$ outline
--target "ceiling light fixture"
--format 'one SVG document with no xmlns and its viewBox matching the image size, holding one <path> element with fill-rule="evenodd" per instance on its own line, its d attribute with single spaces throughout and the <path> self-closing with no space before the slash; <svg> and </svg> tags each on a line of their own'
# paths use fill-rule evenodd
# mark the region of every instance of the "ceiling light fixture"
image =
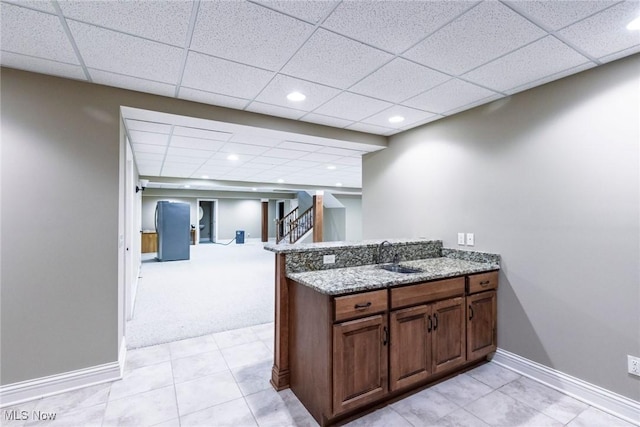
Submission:
<svg viewBox="0 0 640 427">
<path fill-rule="evenodd" d="M 202 175 L 201 178 L 203 179 L 207 179 L 210 177 L 207 175 Z"/>
<path fill-rule="evenodd" d="M 184 188 L 190 188 L 191 186 L 187 184 L 188 185 L 184 185 Z"/>
<path fill-rule="evenodd" d="M 239 159 L 237 155 L 234 154 L 230 154 L 227 158 L 228 160 L 235 161 Z"/>
<path fill-rule="evenodd" d="M 404 117 L 400 116 L 393 116 L 388 119 L 388 121 L 391 123 L 399 123 L 404 121 L 405 119 Z"/>
<path fill-rule="evenodd" d="M 296 91 L 292 92 L 287 95 L 287 99 L 294 102 L 298 102 L 302 101 L 306 99 L 306 96 L 299 92 Z"/>
<path fill-rule="evenodd" d="M 337 167 L 333 165 L 329 165 L 328 164 L 327 169 L 331 170 L 335 170 L 336 168 Z"/>
<path fill-rule="evenodd" d="M 279 183 L 284 183 L 284 179 L 281 178 L 276 181 Z"/>
<path fill-rule="evenodd" d="M 629 30 L 640 30 L 640 16 L 639 16 L 628 24 L 626 28 Z"/>
<path fill-rule="evenodd" d="M 337 183 L 336 184 L 337 187 L 341 187 L 342 185 L 343 184 L 339 182 Z"/>
<path fill-rule="evenodd" d="M 252 191 L 257 191 L 257 188 L 253 187 L 255 188 L 252 188 Z"/>
</svg>

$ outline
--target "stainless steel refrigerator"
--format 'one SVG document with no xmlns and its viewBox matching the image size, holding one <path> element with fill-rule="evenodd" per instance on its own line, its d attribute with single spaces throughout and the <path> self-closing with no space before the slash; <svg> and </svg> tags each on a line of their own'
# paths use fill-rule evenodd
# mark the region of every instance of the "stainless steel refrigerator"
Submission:
<svg viewBox="0 0 640 427">
<path fill-rule="evenodd" d="M 159 201 L 156 206 L 155 220 L 158 243 L 157 260 L 162 261 L 185 260 L 190 259 L 190 204 L 165 201 Z"/>
</svg>

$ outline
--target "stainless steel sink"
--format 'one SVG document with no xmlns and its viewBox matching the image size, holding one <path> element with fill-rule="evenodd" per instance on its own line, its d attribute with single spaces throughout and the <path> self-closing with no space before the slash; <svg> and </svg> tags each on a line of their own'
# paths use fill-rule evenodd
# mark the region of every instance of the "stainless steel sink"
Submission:
<svg viewBox="0 0 640 427">
<path fill-rule="evenodd" d="M 381 268 L 388 271 L 397 273 L 406 274 L 415 273 L 419 273 L 423 271 L 419 269 L 407 267 L 396 264 L 386 264 L 379 267 Z"/>
</svg>

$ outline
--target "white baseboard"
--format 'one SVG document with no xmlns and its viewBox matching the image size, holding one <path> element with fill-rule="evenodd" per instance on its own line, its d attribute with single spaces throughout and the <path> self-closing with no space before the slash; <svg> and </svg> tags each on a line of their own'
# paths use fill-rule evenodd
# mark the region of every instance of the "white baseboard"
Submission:
<svg viewBox="0 0 640 427">
<path fill-rule="evenodd" d="M 495 363 L 546 385 L 552 388 L 636 425 L 640 425 L 640 402 L 631 399 L 548 367 L 502 349 L 498 349 L 491 360 Z"/>
<path fill-rule="evenodd" d="M 126 347 L 123 339 L 123 345 L 120 351 L 119 360 L 105 364 L 83 369 L 11 384 L 0 387 L 0 408 L 14 405 L 28 401 L 78 389 L 98 384 L 121 379 L 124 367 L 124 362 L 126 355 Z"/>
</svg>

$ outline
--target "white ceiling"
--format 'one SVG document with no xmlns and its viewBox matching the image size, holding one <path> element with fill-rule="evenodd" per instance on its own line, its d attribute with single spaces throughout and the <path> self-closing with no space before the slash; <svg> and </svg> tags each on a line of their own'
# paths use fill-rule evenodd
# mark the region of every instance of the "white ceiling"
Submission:
<svg viewBox="0 0 640 427">
<path fill-rule="evenodd" d="M 640 15 L 640 0 L 618 1 L 314 1 L 310 0 L 192 1 L 23 1 L 1 0 L 1 66 L 10 67 L 308 122 L 382 135 L 390 135 L 640 51 L 640 32 L 626 30 L 626 25 Z M 295 134 L 273 140 L 255 135 L 250 139 L 233 130 L 224 134 L 191 134 L 181 126 L 148 118 L 147 122 L 133 119 L 126 121 L 142 175 L 182 177 L 217 176 L 226 180 L 272 182 L 280 177 L 303 184 L 333 185 L 360 186 L 360 154 L 369 150 L 365 147 L 338 153 L 331 151 L 344 145 L 301 146 Z M 295 90 L 308 96 L 303 102 L 290 102 L 285 96 Z M 242 161 L 231 167 L 225 156 L 233 151 Z M 326 173 L 327 164 L 339 165 L 340 175 Z M 406 119 L 396 125 L 387 120 L 397 114 Z"/>
</svg>

